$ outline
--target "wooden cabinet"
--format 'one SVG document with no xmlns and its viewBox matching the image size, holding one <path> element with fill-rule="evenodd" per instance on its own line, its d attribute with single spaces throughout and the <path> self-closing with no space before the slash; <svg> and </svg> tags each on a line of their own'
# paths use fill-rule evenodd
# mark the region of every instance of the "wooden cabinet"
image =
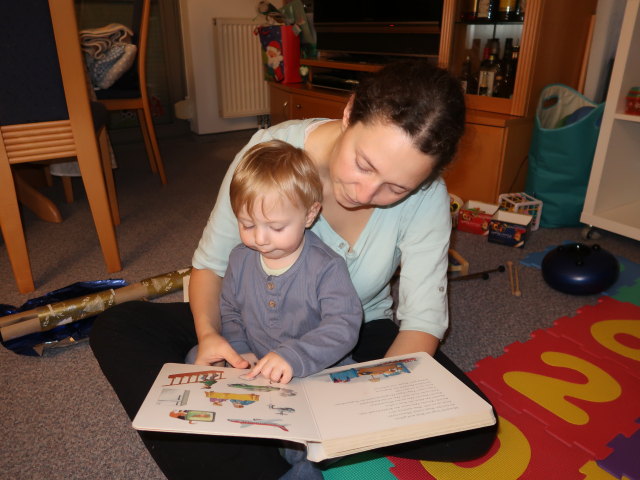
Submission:
<svg viewBox="0 0 640 480">
<path fill-rule="evenodd" d="M 457 157 L 444 174 L 448 190 L 466 200 L 476 200 L 494 204 L 501 193 L 522 191 L 526 180 L 526 162 L 532 130 L 532 120 L 522 117 L 515 117 L 476 110 L 468 110 L 465 132 L 460 145 Z"/>
<path fill-rule="evenodd" d="M 348 93 L 326 92 L 320 89 L 315 89 L 302 84 L 296 85 L 286 85 L 271 83 L 270 88 L 270 107 L 271 123 L 275 124 L 286 120 L 310 118 L 341 118 L 348 99 Z"/>
<path fill-rule="evenodd" d="M 439 65 L 460 76 L 463 62 L 468 54 L 477 69 L 481 59 L 483 47 L 490 38 L 497 38 L 503 50 L 507 38 L 512 38 L 514 44 L 519 45 L 519 54 L 513 95 L 509 98 L 498 98 L 467 94 L 466 99 L 469 108 L 518 116 L 533 116 L 540 92 L 547 84 L 560 83 L 576 88 L 585 72 L 587 52 L 585 48 L 589 40 L 591 22 L 597 6 L 597 0 L 527 0 L 524 20 L 507 22 L 489 21 L 464 22 L 460 20 L 465 1 L 445 0 L 444 4 L 439 59 Z"/>
<path fill-rule="evenodd" d="M 625 11 L 599 135 L 581 219 L 584 223 L 635 239 L 640 241 L 640 197 L 638 190 L 640 182 L 640 116 L 626 114 L 626 96 L 631 87 L 640 85 L 640 63 L 637 56 L 640 51 L 640 0 L 628 0 Z"/>
<path fill-rule="evenodd" d="M 470 50 L 475 38 L 485 39 L 494 35 L 502 38 L 513 38 L 521 45 L 513 96 L 509 98 L 482 97 L 477 95 L 465 95 L 468 108 L 466 130 L 457 158 L 445 174 L 448 189 L 465 200 L 476 200 L 491 203 L 496 202 L 500 193 L 523 190 L 526 180 L 527 166 L 526 162 L 538 97 L 543 87 L 552 83 L 561 83 L 577 88 L 584 71 L 584 61 L 589 29 L 598 0 L 528 0 L 524 21 L 503 23 L 464 23 L 460 20 L 462 0 L 444 0 L 441 36 L 438 64 L 459 76 L 462 62 Z M 315 117 L 340 118 L 349 93 L 336 90 L 303 85 L 271 84 L 271 117 L 274 124 L 287 119 Z M 302 60 L 312 71 L 327 68 L 360 71 L 376 71 L 379 65 L 334 62 L 329 59 Z"/>
</svg>

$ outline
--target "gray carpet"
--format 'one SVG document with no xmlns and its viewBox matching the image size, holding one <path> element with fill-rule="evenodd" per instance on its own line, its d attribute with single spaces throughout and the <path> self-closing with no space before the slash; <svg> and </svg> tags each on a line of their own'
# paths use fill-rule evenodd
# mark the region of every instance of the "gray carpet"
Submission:
<svg viewBox="0 0 640 480">
<path fill-rule="evenodd" d="M 161 139 L 160 144 L 166 167 L 169 184 L 163 187 L 150 172 L 142 143 L 114 143 L 119 166 L 116 175 L 122 223 L 117 229 L 124 270 L 117 274 L 107 275 L 80 180 L 74 179 L 76 199 L 73 204 L 65 204 L 60 181 L 44 192 L 59 205 L 65 221 L 61 224 L 47 224 L 25 210 L 24 218 L 37 291 L 28 295 L 18 294 L 9 266 L 4 243 L 0 244 L 0 303 L 20 305 L 29 299 L 78 281 L 117 278 L 135 282 L 148 277 L 188 266 L 209 213 L 214 203 L 218 186 L 230 161 L 252 132 L 245 131 L 198 137 L 190 134 Z M 86 342 L 71 347 L 47 351 L 43 357 L 24 357 L 0 347 L 0 401 L 2 406 L 0 464 L 1 478 L 24 479 L 164 479 L 143 446 L 111 388 L 102 375 Z M 583 297 L 566 295 L 550 289 L 543 281 L 538 268 L 520 267 L 520 280 L 523 296 L 518 298 L 511 296 L 507 273 L 492 274 L 490 279 L 452 282 L 450 289 L 451 328 L 443 348 L 464 370 L 471 370 L 476 362 L 486 356 L 499 356 L 507 345 L 516 341 L 526 341 L 533 330 L 549 327 L 557 317 L 573 314 L 580 306 L 596 303 L 597 295 Z M 493 268 L 510 260 L 516 262 L 529 254 L 566 241 L 584 241 L 579 228 L 538 230 L 532 234 L 524 250 L 487 243 L 486 238 L 454 231 L 453 245 L 470 263 L 471 273 Z M 598 244 L 617 255 L 640 264 L 640 243 L 603 231 Z M 181 301 L 181 294 L 172 294 L 156 301 Z"/>
</svg>

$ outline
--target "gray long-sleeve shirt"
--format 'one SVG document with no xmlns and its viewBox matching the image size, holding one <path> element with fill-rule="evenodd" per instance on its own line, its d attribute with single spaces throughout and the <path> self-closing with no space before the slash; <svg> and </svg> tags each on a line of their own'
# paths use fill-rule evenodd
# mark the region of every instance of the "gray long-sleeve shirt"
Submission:
<svg viewBox="0 0 640 480">
<path fill-rule="evenodd" d="M 221 300 L 222 334 L 238 353 L 253 352 L 259 359 L 271 351 L 283 357 L 292 367 L 294 376 L 301 377 L 307 376 L 339 362 L 352 350 L 356 343 L 363 317 L 361 302 L 351 281 L 345 261 L 308 229 L 305 233 L 305 243 L 300 256 L 288 271 L 278 276 L 267 275 L 261 265 L 259 253 L 241 244 L 232 250 L 222 287 Z"/>
</svg>

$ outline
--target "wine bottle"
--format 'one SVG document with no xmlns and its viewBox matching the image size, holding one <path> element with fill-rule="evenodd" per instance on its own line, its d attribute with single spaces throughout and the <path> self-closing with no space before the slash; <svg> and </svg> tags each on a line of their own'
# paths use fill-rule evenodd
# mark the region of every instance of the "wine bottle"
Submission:
<svg viewBox="0 0 640 480">
<path fill-rule="evenodd" d="M 478 0 L 477 13 L 477 19 L 487 21 L 491 20 L 495 20 L 497 12 L 497 0 Z"/>
<path fill-rule="evenodd" d="M 498 21 L 510 21 L 515 20 L 516 8 L 516 0 L 499 0 L 499 6 L 497 16 Z"/>
<path fill-rule="evenodd" d="M 461 15 L 461 20 L 464 22 L 471 22 L 477 20 L 478 6 L 479 0 L 466 0 L 463 4 Z"/>
<path fill-rule="evenodd" d="M 517 21 L 524 21 L 525 10 L 526 6 L 526 0 L 518 0 L 517 2 L 515 16 Z"/>
<path fill-rule="evenodd" d="M 507 62 L 503 62 L 504 68 L 504 73 L 501 87 L 497 93 L 497 96 L 507 98 L 511 98 L 514 90 L 516 73 L 519 50 L 519 45 L 514 45 L 511 49 L 510 57 Z M 505 46 L 505 57 L 507 54 Z"/>
<path fill-rule="evenodd" d="M 478 95 L 489 96 L 493 96 L 496 74 L 499 74 L 500 67 L 498 59 L 499 45 L 499 39 L 492 39 L 489 41 L 491 46 L 485 47 L 485 58 L 481 65 L 479 75 L 479 80 Z"/>
<path fill-rule="evenodd" d="M 470 58 L 468 55 L 462 65 L 461 74 L 459 78 L 461 86 L 463 93 L 467 93 L 467 89 L 469 81 L 471 74 L 471 63 Z"/>
<path fill-rule="evenodd" d="M 462 69 L 460 78 L 460 82 L 462 87 L 463 93 L 477 93 L 477 87 L 475 84 L 475 80 L 473 76 L 472 71 L 471 59 L 469 55 L 467 55 L 465 60 L 462 65 Z"/>
<path fill-rule="evenodd" d="M 505 45 L 503 55 L 500 64 L 499 70 L 496 74 L 494 85 L 493 94 L 494 97 L 508 98 L 508 88 L 509 78 L 511 74 L 511 61 L 513 46 L 513 39 L 508 37 L 505 41 Z"/>
</svg>

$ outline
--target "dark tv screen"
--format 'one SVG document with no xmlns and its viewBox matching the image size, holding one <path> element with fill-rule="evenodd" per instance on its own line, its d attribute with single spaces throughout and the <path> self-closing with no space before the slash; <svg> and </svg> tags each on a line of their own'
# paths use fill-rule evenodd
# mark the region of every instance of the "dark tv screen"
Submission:
<svg viewBox="0 0 640 480">
<path fill-rule="evenodd" d="M 334 56 L 339 55 L 348 55 L 358 62 L 357 56 L 373 55 L 377 57 L 386 56 L 391 60 L 393 56 L 417 56 L 438 57 L 443 0 L 314 0 L 314 23 L 317 34 L 317 47 L 320 52 Z"/>
<path fill-rule="evenodd" d="M 314 0 L 313 10 L 315 23 L 332 23 L 355 22 L 361 23 L 376 22 L 441 22 L 443 0 Z"/>
</svg>

